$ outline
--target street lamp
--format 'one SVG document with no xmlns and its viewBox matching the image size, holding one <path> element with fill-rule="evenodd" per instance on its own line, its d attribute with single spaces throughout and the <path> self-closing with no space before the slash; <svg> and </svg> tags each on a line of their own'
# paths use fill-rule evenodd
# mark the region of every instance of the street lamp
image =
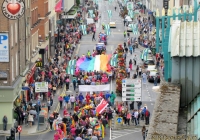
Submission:
<svg viewBox="0 0 200 140">
<path fill-rule="evenodd" d="M 50 50 L 49 54 L 50 54 L 48 57 L 48 59 L 50 55 L 51 57 L 51 31 L 49 31 L 49 52 Z"/>
</svg>

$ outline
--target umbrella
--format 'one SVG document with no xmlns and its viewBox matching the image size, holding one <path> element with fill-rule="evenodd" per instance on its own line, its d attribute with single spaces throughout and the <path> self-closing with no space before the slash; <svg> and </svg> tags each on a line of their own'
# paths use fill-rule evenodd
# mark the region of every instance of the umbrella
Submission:
<svg viewBox="0 0 200 140">
<path fill-rule="evenodd" d="M 38 113 L 34 110 L 30 110 L 29 113 L 33 115 L 36 115 Z"/>
<path fill-rule="evenodd" d="M 30 90 L 30 88 L 25 86 L 21 88 L 23 89 L 21 90 Z"/>
</svg>

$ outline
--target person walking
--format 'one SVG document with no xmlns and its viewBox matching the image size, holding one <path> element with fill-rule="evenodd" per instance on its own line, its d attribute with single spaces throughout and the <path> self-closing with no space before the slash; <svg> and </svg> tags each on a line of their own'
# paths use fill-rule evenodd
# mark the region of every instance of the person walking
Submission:
<svg viewBox="0 0 200 140">
<path fill-rule="evenodd" d="M 63 98 L 64 97 L 60 96 L 58 98 L 60 105 L 60 110 L 62 108 Z"/>
<path fill-rule="evenodd" d="M 113 107 L 115 99 L 116 97 L 116 95 L 112 90 L 110 98 L 110 101 Z"/>
<path fill-rule="evenodd" d="M 95 36 L 95 32 L 93 32 L 92 41 L 95 40 L 96 42 Z"/>
<path fill-rule="evenodd" d="M 154 86 L 157 86 L 158 80 L 158 75 L 156 74 L 154 78 Z"/>
<path fill-rule="evenodd" d="M 5 114 L 2 120 L 3 124 L 3 130 L 6 131 L 7 130 L 7 126 L 8 120 L 6 115 Z"/>
<path fill-rule="evenodd" d="M 136 109 L 134 113 L 134 119 L 136 127 L 138 124 L 138 111 Z"/>
<path fill-rule="evenodd" d="M 125 30 L 124 31 L 124 38 L 126 38 L 126 34 L 127 34 Z"/>
<path fill-rule="evenodd" d="M 124 27 L 126 24 L 126 19 L 124 17 L 124 22 L 123 20 L 124 23 Z"/>
<path fill-rule="evenodd" d="M 130 125 L 131 114 L 128 110 L 126 118 L 128 126 L 129 125 Z"/>
<path fill-rule="evenodd" d="M 130 70 L 132 70 L 132 60 L 130 58 L 129 65 Z"/>
<path fill-rule="evenodd" d="M 115 5 L 115 12 L 117 8 Z"/>
<path fill-rule="evenodd" d="M 54 117 L 52 113 L 49 117 L 48 121 L 50 126 L 50 129 L 53 130 L 52 125 L 53 125 Z"/>
<path fill-rule="evenodd" d="M 134 65 L 136 65 L 137 60 L 137 56 L 135 55 L 133 59 L 134 61 Z"/>
<path fill-rule="evenodd" d="M 132 56 L 133 51 L 133 48 L 130 44 L 129 49 L 129 51 Z"/>
<path fill-rule="evenodd" d="M 145 72 L 142 74 L 142 80 L 143 84 L 146 84 L 147 78 L 147 76 Z"/>
<path fill-rule="evenodd" d="M 149 110 L 146 109 L 145 116 L 145 124 L 148 125 L 149 125 L 149 122 L 150 114 Z"/>
<path fill-rule="evenodd" d="M 142 128 L 142 134 L 143 140 L 145 140 L 146 136 L 146 127 L 144 125 Z"/>
</svg>

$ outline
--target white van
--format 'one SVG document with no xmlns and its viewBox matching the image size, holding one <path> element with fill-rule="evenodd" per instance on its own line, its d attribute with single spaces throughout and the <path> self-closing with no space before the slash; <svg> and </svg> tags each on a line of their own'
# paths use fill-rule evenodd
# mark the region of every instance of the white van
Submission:
<svg viewBox="0 0 200 140">
<path fill-rule="evenodd" d="M 89 24 L 91 24 L 95 23 L 93 18 L 86 18 L 86 22 L 87 26 Z"/>
</svg>

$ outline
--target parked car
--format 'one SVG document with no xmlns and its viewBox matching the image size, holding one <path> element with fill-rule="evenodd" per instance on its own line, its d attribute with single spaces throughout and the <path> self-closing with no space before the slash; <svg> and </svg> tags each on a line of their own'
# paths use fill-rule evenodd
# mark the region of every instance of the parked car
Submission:
<svg viewBox="0 0 200 140">
<path fill-rule="evenodd" d="M 115 22 L 111 22 L 109 23 L 110 27 L 111 28 L 116 28 L 116 23 Z"/>
<path fill-rule="evenodd" d="M 157 65 L 148 65 L 146 70 L 147 72 L 147 73 L 153 70 L 153 71 L 157 71 L 156 66 Z"/>
<path fill-rule="evenodd" d="M 157 76 L 158 80 L 157 82 L 160 83 L 160 76 L 158 72 L 156 71 L 158 70 L 152 70 L 148 72 L 147 75 L 148 82 L 154 82 L 155 77 Z"/>
<path fill-rule="evenodd" d="M 150 65 L 155 65 L 155 63 L 153 59 L 152 58 L 148 58 L 145 62 L 144 60 L 144 67 L 146 68 Z"/>
</svg>

